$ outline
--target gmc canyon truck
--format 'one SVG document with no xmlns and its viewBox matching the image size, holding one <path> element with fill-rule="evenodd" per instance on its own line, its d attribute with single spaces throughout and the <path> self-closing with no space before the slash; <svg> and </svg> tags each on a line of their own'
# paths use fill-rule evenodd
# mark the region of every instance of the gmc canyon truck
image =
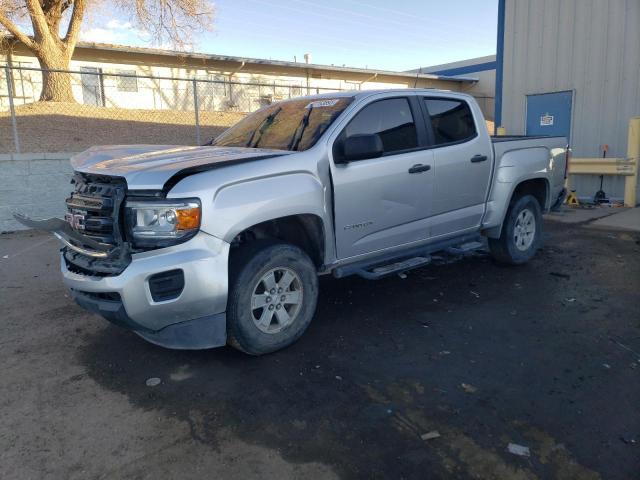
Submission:
<svg viewBox="0 0 640 480">
<path fill-rule="evenodd" d="M 205 146 L 97 146 L 73 157 L 75 191 L 67 198 L 67 218 L 36 221 L 17 216 L 25 225 L 53 232 L 62 241 L 61 266 L 64 281 L 77 303 L 153 343 L 173 349 L 203 349 L 228 344 L 255 356 L 288 346 L 302 335 L 315 313 L 320 273 L 342 277 L 353 274 L 373 279 L 427 265 L 433 252 L 485 238 L 496 261 L 516 265 L 530 260 L 541 243 L 542 213 L 563 201 L 568 149 L 565 137 L 490 137 L 480 108 L 470 95 L 436 90 L 406 89 L 398 90 L 346 92 L 292 99 L 270 105 L 248 116 Z"/>
</svg>

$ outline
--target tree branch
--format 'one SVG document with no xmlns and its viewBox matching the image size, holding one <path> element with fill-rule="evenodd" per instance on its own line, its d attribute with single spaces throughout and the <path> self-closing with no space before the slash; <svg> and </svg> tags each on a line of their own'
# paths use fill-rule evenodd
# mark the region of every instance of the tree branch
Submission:
<svg viewBox="0 0 640 480">
<path fill-rule="evenodd" d="M 41 38 L 46 38 L 50 33 L 42 7 L 39 0 L 25 0 L 29 14 L 34 30 L 34 36 L 37 40 Z"/>
<path fill-rule="evenodd" d="M 73 51 L 77 42 L 86 6 L 86 0 L 75 0 L 71 17 L 65 38 L 64 37 L 64 42 L 70 50 L 69 56 Z"/>
<path fill-rule="evenodd" d="M 36 43 L 28 36 L 21 31 L 17 25 L 7 18 L 4 15 L 0 14 L 0 24 L 5 28 L 15 37 L 28 48 L 34 51 L 37 47 Z"/>
</svg>

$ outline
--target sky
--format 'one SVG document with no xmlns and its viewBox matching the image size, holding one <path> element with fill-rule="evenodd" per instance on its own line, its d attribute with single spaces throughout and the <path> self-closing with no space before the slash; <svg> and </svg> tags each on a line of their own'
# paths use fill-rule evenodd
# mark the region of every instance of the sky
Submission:
<svg viewBox="0 0 640 480">
<path fill-rule="evenodd" d="M 215 54 L 292 61 L 304 62 L 304 53 L 311 53 L 311 63 L 331 65 L 402 71 L 496 53 L 497 0 L 328 0 L 321 1 L 303 0 L 216 0 L 215 5 L 216 15 L 211 32 L 206 32 L 195 38 L 194 51 Z M 141 46 L 150 46 L 142 32 L 137 32 L 125 18 L 111 18 L 102 22 L 94 19 L 83 31 L 82 40 Z"/>
</svg>

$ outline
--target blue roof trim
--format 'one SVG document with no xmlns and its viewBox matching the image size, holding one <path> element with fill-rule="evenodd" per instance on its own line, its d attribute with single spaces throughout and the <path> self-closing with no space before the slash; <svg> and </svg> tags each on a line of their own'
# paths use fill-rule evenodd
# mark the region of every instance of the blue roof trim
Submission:
<svg viewBox="0 0 640 480">
<path fill-rule="evenodd" d="M 497 65 L 496 72 L 495 95 L 494 130 L 495 135 L 497 132 L 497 128 L 503 126 L 502 121 L 503 80 L 504 47 L 505 27 L 505 0 L 499 0 L 498 9 L 497 42 L 496 57 Z"/>
<path fill-rule="evenodd" d="M 428 72 L 433 74 L 450 76 L 461 75 L 478 72 L 492 70 L 496 69 L 497 62 L 495 61 L 482 63 L 469 65 L 460 67 L 440 70 L 436 71 Z"/>
</svg>

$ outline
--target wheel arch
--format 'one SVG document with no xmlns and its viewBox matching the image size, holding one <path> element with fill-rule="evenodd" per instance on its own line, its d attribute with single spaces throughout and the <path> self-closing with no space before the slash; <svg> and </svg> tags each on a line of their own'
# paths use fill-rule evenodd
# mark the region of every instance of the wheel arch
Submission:
<svg viewBox="0 0 640 480">
<path fill-rule="evenodd" d="M 548 211 L 550 207 L 550 187 L 549 180 L 544 176 L 536 176 L 522 179 L 512 184 L 510 191 L 507 197 L 509 199 L 503 204 L 503 208 L 500 214 L 500 221 L 495 225 L 483 231 L 484 235 L 490 238 L 499 238 L 501 234 L 503 224 L 510 206 L 518 198 L 525 195 L 532 195 L 538 202 L 543 213 Z"/>
<path fill-rule="evenodd" d="M 311 259 L 318 270 L 325 262 L 325 227 L 321 216 L 306 213 L 273 218 L 250 226 L 237 233 L 231 242 L 232 248 L 231 255 L 235 247 L 257 240 L 267 239 L 276 240 L 295 245 L 304 251 Z"/>
</svg>

